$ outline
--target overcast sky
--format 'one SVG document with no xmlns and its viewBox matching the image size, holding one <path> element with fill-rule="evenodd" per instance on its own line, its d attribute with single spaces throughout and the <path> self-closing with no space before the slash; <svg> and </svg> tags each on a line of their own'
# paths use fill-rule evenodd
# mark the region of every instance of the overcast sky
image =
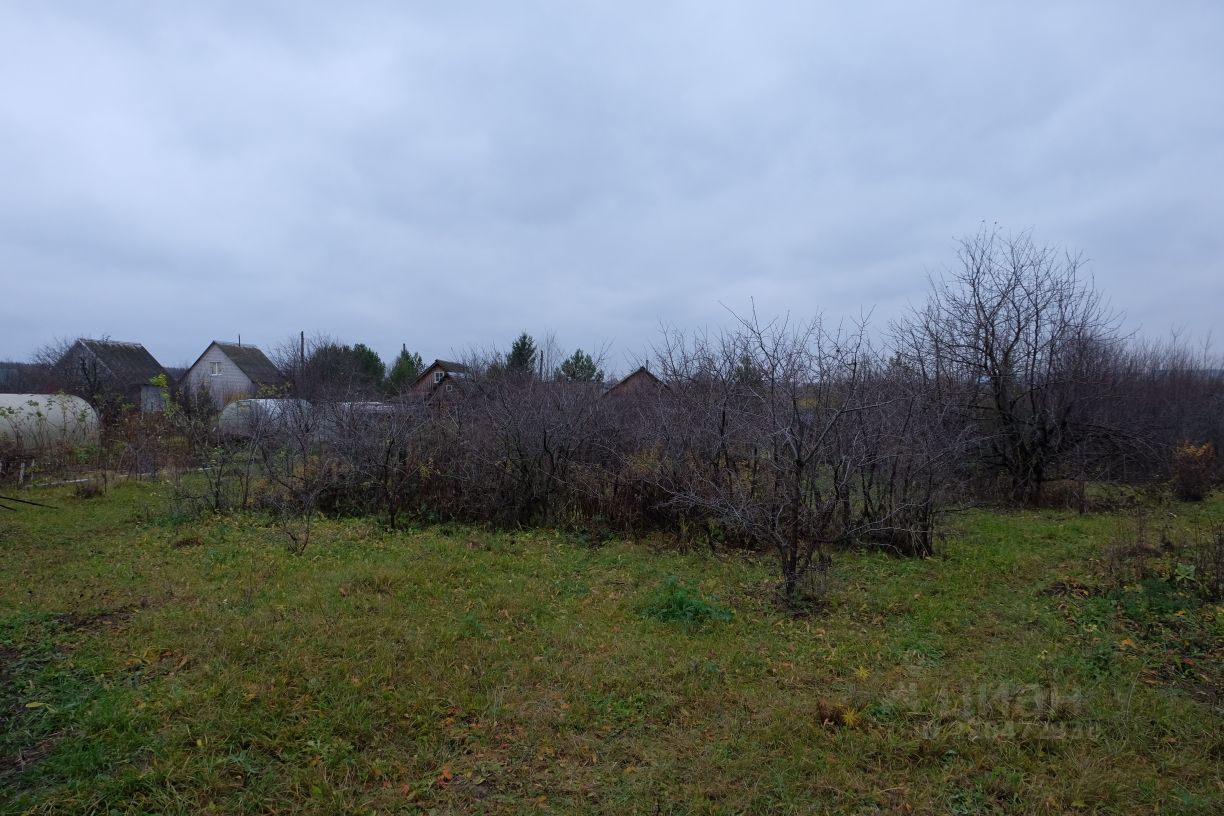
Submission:
<svg viewBox="0 0 1224 816">
<path fill-rule="evenodd" d="M 519 331 L 553 331 L 564 348 L 614 346 L 614 369 L 657 339 L 660 324 L 696 328 L 726 324 L 729 309 L 837 319 L 870 310 L 879 324 L 924 297 L 927 275 L 955 262 L 956 240 L 988 222 L 1082 251 L 1096 283 L 1135 328 L 1157 338 L 1178 327 L 1199 338 L 1221 328 L 1224 271 L 1224 2 L 1174 2 L 591 2 L 183 3 L 6 1 L 0 10 L 0 356 L 21 359 L 54 337 L 102 336 L 143 342 L 166 366 L 192 361 L 213 338 L 273 345 L 302 329 L 369 344 L 389 360 L 403 343 L 430 359 L 475 346 L 505 348 Z"/>
</svg>

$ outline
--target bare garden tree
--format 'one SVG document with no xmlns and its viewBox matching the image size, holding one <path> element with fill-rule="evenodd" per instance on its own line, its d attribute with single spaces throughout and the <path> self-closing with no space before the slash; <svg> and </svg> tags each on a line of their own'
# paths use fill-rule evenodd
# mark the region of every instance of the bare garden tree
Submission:
<svg viewBox="0 0 1224 816">
<path fill-rule="evenodd" d="M 659 477 L 673 507 L 698 513 L 741 539 L 776 551 L 786 600 L 801 601 L 810 578 L 818 582 L 828 566 L 828 547 L 854 540 L 880 519 L 864 520 L 854 491 L 863 465 L 879 453 L 868 446 L 844 444 L 849 436 L 839 433 L 855 415 L 879 407 L 867 401 L 862 356 L 866 347 L 864 329 L 828 331 L 818 320 L 796 327 L 782 321 L 761 323 L 755 315 L 742 320 L 737 330 L 714 337 L 672 334 L 654 351 L 663 377 L 670 385 L 659 424 Z"/>
<path fill-rule="evenodd" d="M 327 444 L 332 450 L 335 466 L 327 492 L 331 492 L 326 509 L 375 514 L 383 517 L 393 529 L 397 527 L 401 515 L 420 492 L 428 446 L 431 415 L 426 406 L 414 401 L 379 403 L 347 401 L 322 405 L 328 424 Z"/>
<path fill-rule="evenodd" d="M 258 452 L 261 476 L 267 482 L 260 500 L 270 511 L 286 536 L 289 551 L 301 554 L 308 547 L 320 496 L 333 482 L 336 470 L 334 449 L 323 443 L 328 432 L 327 409 L 298 400 L 285 400 L 280 403 L 274 414 L 261 412 L 258 424 L 261 429 L 257 439 L 252 440 Z"/>
<path fill-rule="evenodd" d="M 933 554 L 936 525 L 941 512 L 962 490 L 967 470 L 960 464 L 966 451 L 966 426 L 955 416 L 955 407 L 942 399 L 918 376 L 895 358 L 884 360 L 872 354 L 860 357 L 864 410 L 854 412 L 838 429 L 840 449 L 849 452 L 848 459 L 858 464 L 852 493 L 844 493 L 844 500 L 859 514 L 855 524 L 861 540 L 902 555 L 925 557 Z"/>
<path fill-rule="evenodd" d="M 960 244 L 959 267 L 932 281 L 928 303 L 893 328 L 898 350 L 908 367 L 921 373 L 942 398 L 956 404 L 978 440 L 982 463 L 1006 475 L 1013 501 L 1036 503 L 1046 482 L 1064 475 L 1064 466 L 1073 453 L 1119 433 L 1103 420 L 1102 406 L 1115 397 L 1113 370 L 1124 340 L 1119 331 L 1119 321 L 1081 271 L 1081 257 L 1035 243 L 1029 232 L 1006 236 L 996 227 L 986 227 Z"/>
</svg>

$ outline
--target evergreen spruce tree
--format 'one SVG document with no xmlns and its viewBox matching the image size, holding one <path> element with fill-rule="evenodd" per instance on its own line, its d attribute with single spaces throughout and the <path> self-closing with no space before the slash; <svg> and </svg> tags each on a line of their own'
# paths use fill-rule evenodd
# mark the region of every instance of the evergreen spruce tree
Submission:
<svg viewBox="0 0 1224 816">
<path fill-rule="evenodd" d="M 392 366 L 387 383 L 390 389 L 397 392 L 410 385 L 417 379 L 424 367 L 423 360 L 419 353 L 409 352 L 405 345 L 396 358 Z"/>
<path fill-rule="evenodd" d="M 506 359 L 506 367 L 510 372 L 530 374 L 534 373 L 538 354 L 538 350 L 531 336 L 524 331 L 513 343 Z"/>
<path fill-rule="evenodd" d="M 598 368 L 593 358 L 582 350 L 578 348 L 572 356 L 565 360 L 555 372 L 555 378 L 573 382 L 603 382 L 604 372 Z"/>
</svg>

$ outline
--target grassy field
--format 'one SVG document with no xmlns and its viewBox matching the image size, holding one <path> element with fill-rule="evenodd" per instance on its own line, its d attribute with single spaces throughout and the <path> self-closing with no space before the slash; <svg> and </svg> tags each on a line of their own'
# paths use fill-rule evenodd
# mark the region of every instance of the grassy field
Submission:
<svg viewBox="0 0 1224 816">
<path fill-rule="evenodd" d="M 9 813 L 893 813 L 1224 813 L 1221 668 L 1224 610 L 1160 581 L 1118 587 L 1106 579 L 1105 547 L 1128 529 L 1125 518 L 1064 513 L 963 514 L 933 559 L 911 562 L 863 552 L 837 556 L 827 609 L 795 617 L 775 605 L 772 564 L 738 555 L 682 554 L 638 543 L 594 543 L 547 532 L 495 533 L 456 526 L 390 532 L 367 520 L 321 520 L 304 555 L 289 554 L 277 528 L 257 514 L 173 520 L 164 487 L 122 482 L 103 497 L 79 498 L 66 489 L 21 494 L 56 506 L 0 513 L 0 812 Z M 1162 516 L 1162 523 L 1206 529 L 1224 519 L 1220 500 Z"/>
</svg>

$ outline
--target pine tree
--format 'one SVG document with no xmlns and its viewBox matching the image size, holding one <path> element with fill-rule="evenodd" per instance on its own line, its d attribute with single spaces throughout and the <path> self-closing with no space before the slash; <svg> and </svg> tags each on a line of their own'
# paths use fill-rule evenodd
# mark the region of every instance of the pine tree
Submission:
<svg viewBox="0 0 1224 816">
<path fill-rule="evenodd" d="M 419 353 L 408 351 L 405 345 L 394 361 L 388 379 L 388 385 L 392 391 L 400 391 L 415 381 L 424 368 L 423 360 Z"/>
<path fill-rule="evenodd" d="M 565 360 L 555 372 L 555 378 L 573 382 L 603 382 L 604 372 L 598 368 L 593 358 L 582 350 L 578 348 L 572 356 Z"/>
<path fill-rule="evenodd" d="M 531 336 L 524 331 L 513 343 L 506 359 L 506 368 L 512 372 L 530 374 L 534 372 L 538 353 L 537 348 Z"/>
<path fill-rule="evenodd" d="M 386 367 L 381 358 L 374 350 L 362 343 L 357 343 L 352 347 L 351 354 L 358 381 L 374 389 L 382 389 L 386 376 Z"/>
<path fill-rule="evenodd" d="M 329 341 L 313 349 L 304 366 L 303 378 L 314 383 L 314 387 L 328 389 L 333 391 L 355 389 L 369 393 L 382 389 L 386 372 L 383 362 L 375 351 L 361 343 L 350 346 Z"/>
</svg>

